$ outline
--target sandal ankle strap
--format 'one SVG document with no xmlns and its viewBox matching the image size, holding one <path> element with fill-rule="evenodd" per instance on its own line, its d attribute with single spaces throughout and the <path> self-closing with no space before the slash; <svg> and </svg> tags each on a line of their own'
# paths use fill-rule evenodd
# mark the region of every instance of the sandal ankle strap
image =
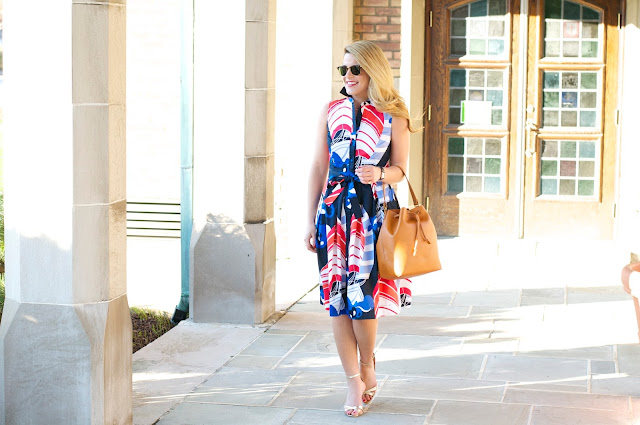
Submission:
<svg viewBox="0 0 640 425">
<path fill-rule="evenodd" d="M 360 376 L 360 373 L 357 374 L 349 376 L 347 376 L 347 379 L 352 379 Z"/>
</svg>

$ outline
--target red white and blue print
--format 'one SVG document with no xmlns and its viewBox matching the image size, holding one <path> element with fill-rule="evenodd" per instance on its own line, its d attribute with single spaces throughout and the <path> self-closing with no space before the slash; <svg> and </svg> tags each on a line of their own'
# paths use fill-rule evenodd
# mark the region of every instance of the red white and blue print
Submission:
<svg viewBox="0 0 640 425">
<path fill-rule="evenodd" d="M 378 111 L 369 101 L 362 104 L 357 115 L 352 98 L 346 98 L 329 103 L 327 123 L 327 139 L 330 161 L 327 185 L 318 209 L 316 221 L 316 243 L 320 276 L 321 301 L 332 317 L 345 314 L 354 319 L 371 319 L 399 313 L 401 307 L 411 305 L 410 281 L 405 279 L 391 280 L 380 278 L 378 274 L 375 246 L 384 215 L 382 183 L 362 184 L 355 174 L 355 169 L 362 165 L 387 166 L 391 150 L 391 115 Z M 386 194 L 389 208 L 398 208 L 398 203 L 392 188 L 387 187 Z"/>
</svg>

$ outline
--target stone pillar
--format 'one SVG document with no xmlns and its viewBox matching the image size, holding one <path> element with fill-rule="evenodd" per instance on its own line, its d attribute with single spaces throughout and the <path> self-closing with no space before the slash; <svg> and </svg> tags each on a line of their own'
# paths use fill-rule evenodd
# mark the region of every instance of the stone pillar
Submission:
<svg viewBox="0 0 640 425">
<path fill-rule="evenodd" d="M 8 424 L 132 424 L 131 356 L 132 332 L 126 292 L 125 107 L 125 0 L 56 2 L 26 2 L 22 0 L 4 0 L 4 51 L 6 88 L 4 153 L 6 229 L 6 297 L 0 332 L 0 422 Z"/>
<path fill-rule="evenodd" d="M 250 0 L 226 5 L 226 20 L 216 19 L 217 9 L 202 1 L 196 3 L 194 85 L 196 94 L 194 144 L 194 230 L 192 238 L 190 293 L 190 316 L 198 322 L 261 323 L 275 313 L 275 237 L 273 217 L 274 168 L 275 58 L 275 0 Z M 212 54 L 210 39 L 222 38 L 215 54 L 223 58 L 224 66 L 209 60 Z M 215 19 L 217 28 L 203 27 L 197 21 Z M 233 32 L 244 27 L 244 35 L 239 37 Z M 223 49 L 229 49 L 228 57 Z"/>
<path fill-rule="evenodd" d="M 400 70 L 401 75 L 399 83 L 400 93 L 404 98 L 415 126 L 428 124 L 424 102 L 425 97 L 424 88 L 425 73 L 424 69 L 425 59 L 425 24 L 425 2 L 421 0 L 402 0 L 401 7 L 401 46 L 404 53 Z M 410 147 L 408 168 L 409 176 L 412 186 L 421 202 L 425 202 L 423 187 L 423 166 L 424 158 L 423 154 L 424 134 L 424 129 L 410 135 Z M 410 201 L 410 196 L 406 184 L 399 185 L 403 204 Z"/>
<path fill-rule="evenodd" d="M 333 63 L 332 70 L 343 64 L 344 52 L 344 47 L 353 41 L 354 37 L 354 22 L 354 0 L 333 0 L 333 35 L 332 39 L 333 45 Z M 333 72 L 332 89 L 332 99 L 336 99 L 341 98 L 340 91 L 344 85 L 341 77 L 338 72 Z"/>
</svg>

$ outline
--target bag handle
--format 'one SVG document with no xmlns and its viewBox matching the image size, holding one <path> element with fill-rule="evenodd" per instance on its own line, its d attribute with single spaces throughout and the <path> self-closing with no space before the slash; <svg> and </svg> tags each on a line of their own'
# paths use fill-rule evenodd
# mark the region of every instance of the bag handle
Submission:
<svg viewBox="0 0 640 425">
<path fill-rule="evenodd" d="M 396 165 L 402 172 L 405 179 L 407 183 L 413 200 L 414 206 L 414 207 L 420 205 L 412 187 L 404 170 L 402 167 Z M 384 207 L 385 213 L 387 210 L 387 205 L 385 189 L 385 183 L 383 183 L 383 197 Z"/>
</svg>

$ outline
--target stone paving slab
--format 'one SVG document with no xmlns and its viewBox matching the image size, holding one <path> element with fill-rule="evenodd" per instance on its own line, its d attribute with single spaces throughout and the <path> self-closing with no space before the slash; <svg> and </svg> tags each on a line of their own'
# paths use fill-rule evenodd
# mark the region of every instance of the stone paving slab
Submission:
<svg viewBox="0 0 640 425">
<path fill-rule="evenodd" d="M 442 305 L 448 305 L 452 302 L 455 292 L 437 292 L 435 293 L 430 293 L 422 295 L 412 295 L 412 304 L 411 308 L 417 305 L 427 305 L 431 304 Z"/>
<path fill-rule="evenodd" d="M 374 412 L 368 412 L 361 418 L 355 418 L 347 417 L 342 411 L 328 410 L 299 409 L 287 424 L 292 425 L 352 425 L 358 422 L 369 425 L 423 425 L 427 416 L 418 415 L 396 414 L 390 414 Z"/>
<path fill-rule="evenodd" d="M 633 376 L 640 377 L 640 344 L 635 344 L 631 345 L 627 344 L 617 345 L 617 355 L 619 366 L 619 372 Z"/>
<path fill-rule="evenodd" d="M 445 401 L 437 401 L 432 414 L 428 421 L 428 425 L 528 425 L 531 407 L 527 405 L 498 403 L 485 403 L 443 400 Z"/>
<path fill-rule="evenodd" d="M 584 360 L 549 358 L 543 358 L 519 356 L 497 355 L 489 355 L 482 377 L 483 379 L 494 380 L 514 381 L 521 382 L 525 381 L 534 382 L 567 381 L 585 379 L 588 369 L 588 362 Z"/>
<path fill-rule="evenodd" d="M 462 354 L 512 354 L 517 351 L 519 344 L 519 340 L 512 337 L 508 337 L 504 338 L 499 336 L 496 338 L 493 337 L 485 339 L 469 339 L 464 342 L 461 351 Z"/>
<path fill-rule="evenodd" d="M 179 325 L 149 345 L 136 352 L 133 356 L 133 406 L 134 424 L 152 424 L 164 413 L 183 400 L 192 390 L 198 386 L 226 362 L 263 333 L 266 329 L 247 326 L 238 326 L 194 323 L 190 321 L 182 321 Z"/>
<path fill-rule="evenodd" d="M 293 350 L 295 352 L 299 351 L 306 352 L 337 353 L 337 348 L 332 333 L 328 332 L 311 332 L 304 337 L 301 341 Z"/>
<path fill-rule="evenodd" d="M 463 379 L 420 377 L 390 376 L 385 382 L 383 387 L 380 391 L 380 396 L 413 399 L 444 400 L 473 401 L 501 402 L 506 383 L 499 381 L 488 381 L 472 379 Z"/>
<path fill-rule="evenodd" d="M 484 291 L 462 292 L 457 293 L 453 301 L 453 305 L 458 306 L 479 306 L 512 308 L 518 306 L 521 295 L 521 290 L 500 290 L 498 291 Z"/>
<path fill-rule="evenodd" d="M 463 318 L 468 317 L 471 307 L 467 306 L 453 306 L 438 304 L 433 304 L 416 302 L 408 308 L 402 308 L 402 315 L 406 317 L 422 317 Z"/>
<path fill-rule="evenodd" d="M 536 406 L 533 409 L 531 425 L 629 425 L 629 417 L 627 412 L 613 411 L 605 411 L 589 409 L 561 408 L 557 407 Z"/>
<path fill-rule="evenodd" d="M 629 296 L 623 289 L 622 285 L 618 285 L 616 286 L 603 286 L 597 287 L 577 288 L 571 287 L 567 288 L 567 304 L 590 303 L 597 303 L 623 301 L 629 301 Z"/>
<path fill-rule="evenodd" d="M 186 397 L 185 401 L 198 402 L 212 402 L 226 404 L 251 405 L 267 405 L 274 399 L 295 376 L 295 371 L 271 370 L 247 370 L 239 371 L 233 368 L 224 367 Z"/>
<path fill-rule="evenodd" d="M 520 301 L 520 306 L 533 306 L 538 305 L 561 304 L 565 304 L 566 288 L 541 288 L 539 289 L 523 289 L 521 303 Z"/>
<path fill-rule="evenodd" d="M 370 407 L 368 408 L 368 412 L 392 413 L 397 414 L 428 415 L 431 411 L 435 402 L 434 400 L 420 399 L 405 397 L 398 394 L 396 397 L 385 397 L 381 395 L 376 395 L 375 402 L 370 403 Z"/>
<path fill-rule="evenodd" d="M 431 318 L 419 321 L 420 326 L 416 326 L 416 322 L 417 318 L 400 315 L 391 317 L 384 317 L 379 320 L 378 330 L 382 333 L 391 334 L 419 335 L 438 336 L 461 337 L 486 338 L 490 336 L 493 326 L 493 320 L 474 318 Z"/>
<path fill-rule="evenodd" d="M 571 348 L 563 350 L 548 350 L 532 351 L 524 350 L 520 346 L 516 354 L 522 356 L 539 357 L 563 358 L 607 361 L 613 362 L 614 357 L 614 348 L 611 344 L 607 346 L 593 347 L 583 347 Z"/>
<path fill-rule="evenodd" d="M 409 352 L 413 357 L 417 354 L 428 353 L 432 355 L 455 355 L 460 353 L 464 338 L 441 336 L 405 335 L 391 334 L 385 336 L 379 344 L 379 348 L 389 351 L 397 351 L 399 356 L 403 355 L 399 352 L 405 353 Z"/>
<path fill-rule="evenodd" d="M 337 387 L 347 389 L 347 384 L 343 372 L 328 373 L 304 371 L 298 371 L 290 385 L 314 386 Z"/>
<path fill-rule="evenodd" d="M 439 377 L 462 378 L 472 379 L 478 377 L 484 360 L 484 355 L 433 356 L 429 357 L 416 356 L 415 358 L 405 358 L 400 361 L 396 361 L 393 351 L 389 352 L 381 348 L 376 356 L 377 362 L 377 373 L 383 374 L 424 376 Z"/>
<path fill-rule="evenodd" d="M 624 396 L 612 396 L 606 395 L 574 393 L 555 391 L 545 391 L 524 389 L 509 387 L 506 392 L 503 401 L 506 403 L 517 403 L 538 406 L 565 407 L 591 409 L 613 411 L 626 411 L 629 406 L 629 398 Z"/>
<path fill-rule="evenodd" d="M 318 372 L 342 372 L 342 367 L 339 358 L 336 354 L 328 353 L 318 353 L 292 352 L 285 357 L 277 366 L 279 368 L 292 368 L 296 370 L 302 370 Z"/>
<path fill-rule="evenodd" d="M 599 375 L 592 379 L 591 388 L 591 392 L 595 394 L 626 395 L 627 396 L 640 397 L 640 377 L 627 376 L 623 374 L 610 374 L 606 375 Z"/>
<path fill-rule="evenodd" d="M 246 425 L 250 424 L 273 425 L 282 425 L 295 413 L 294 409 L 229 405 L 206 403 L 184 402 L 162 417 L 156 425 L 218 425 L 222 424 L 227 425 Z"/>
<path fill-rule="evenodd" d="M 262 334 L 252 344 L 243 350 L 240 354 L 245 355 L 272 356 L 283 356 L 296 346 L 303 338 L 303 337 L 295 335 L 284 335 Z"/>
<path fill-rule="evenodd" d="M 271 329 L 280 330 L 295 330 L 316 331 L 320 331 L 324 332 L 331 331 L 331 325 L 329 315 L 327 311 L 312 312 L 290 311 L 271 327 Z"/>
<path fill-rule="evenodd" d="M 314 386 L 309 386 L 295 385 L 286 387 L 282 393 L 277 396 L 271 405 L 277 407 L 282 407 L 306 409 L 330 409 L 334 410 L 345 404 L 345 389 L 341 388 Z"/>
<path fill-rule="evenodd" d="M 225 363 L 225 366 L 237 368 L 247 368 L 270 369 L 274 368 L 281 360 L 281 357 L 277 356 L 253 356 L 237 355 L 232 359 Z"/>
</svg>

